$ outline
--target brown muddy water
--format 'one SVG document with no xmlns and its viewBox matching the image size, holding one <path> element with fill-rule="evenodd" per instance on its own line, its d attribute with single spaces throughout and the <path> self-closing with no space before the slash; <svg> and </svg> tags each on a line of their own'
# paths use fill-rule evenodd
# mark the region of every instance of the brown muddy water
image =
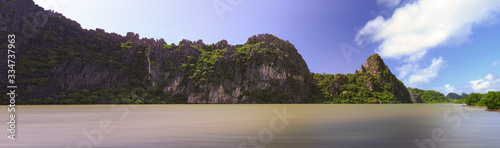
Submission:
<svg viewBox="0 0 500 148">
<path fill-rule="evenodd" d="M 47 105 L 16 106 L 16 141 L 7 139 L 9 114 L 6 106 L 0 107 L 0 120 L 4 121 L 0 133 L 0 148 L 158 148 L 251 148 L 255 147 L 278 148 L 335 148 L 339 147 L 354 148 L 416 148 L 420 147 L 453 148 L 482 148 L 487 147 L 496 148 L 500 147 L 500 112 L 488 112 L 483 109 L 467 108 L 460 105 L 450 104 L 397 104 L 387 105 L 373 104 L 345 105 L 340 104 L 328 105 L 292 104 L 264 105 L 259 104 L 245 105 L 232 104 L 228 105 Z"/>
</svg>

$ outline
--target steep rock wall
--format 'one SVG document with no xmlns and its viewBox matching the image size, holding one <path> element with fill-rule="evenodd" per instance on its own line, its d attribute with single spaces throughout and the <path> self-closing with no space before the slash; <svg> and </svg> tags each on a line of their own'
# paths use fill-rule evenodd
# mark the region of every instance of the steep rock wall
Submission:
<svg viewBox="0 0 500 148">
<path fill-rule="evenodd" d="M 298 102 L 309 95 L 307 80 L 309 70 L 305 62 L 292 44 L 273 35 L 267 34 L 262 34 L 250 37 L 244 45 L 230 45 L 224 40 L 214 44 L 206 44 L 201 40 L 196 41 L 182 40 L 177 44 L 167 43 L 162 39 L 140 38 L 138 34 L 128 32 L 126 36 L 106 32 L 102 29 L 88 30 L 81 27 L 78 23 L 52 11 L 46 11 L 29 0 L 18 0 L 16 1 L 1 1 L 1 15 L 0 37 L 9 34 L 16 34 L 16 47 L 19 66 L 16 67 L 20 93 L 19 101 L 42 100 L 49 98 L 54 98 L 55 102 L 69 98 L 80 102 L 88 96 L 96 96 L 90 103 L 144 103 L 148 102 L 152 103 L 169 102 L 169 98 L 176 96 L 184 103 L 291 103 Z M 261 96 L 277 96 L 281 96 L 273 99 L 262 99 Z M 2 76 L 0 84 L 6 85 L 7 79 Z M 3 39 L 0 43 L 5 47 L 6 43 Z M 3 59 L 0 64 L 7 65 Z M 5 54 L 6 50 L 1 50 L 1 54 Z"/>
</svg>

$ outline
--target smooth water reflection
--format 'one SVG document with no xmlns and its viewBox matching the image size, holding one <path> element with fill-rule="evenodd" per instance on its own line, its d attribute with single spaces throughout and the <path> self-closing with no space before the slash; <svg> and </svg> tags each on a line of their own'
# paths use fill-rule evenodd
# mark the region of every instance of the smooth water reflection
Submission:
<svg viewBox="0 0 500 148">
<path fill-rule="evenodd" d="M 6 130 L 0 130 L 4 138 L 0 138 L 0 148 L 57 148 L 94 147 L 117 148 L 196 148 L 200 147 L 215 148 L 237 148 L 241 144 L 247 147 L 264 146 L 270 148 L 333 148 L 337 147 L 412 148 L 419 148 L 414 140 L 432 142 L 436 147 L 451 148 L 486 147 L 497 148 L 500 144 L 500 113 L 483 111 L 452 104 L 401 104 L 389 105 L 371 104 L 349 105 L 322 105 L 294 104 L 262 105 L 258 104 L 246 105 L 232 104 L 228 105 L 138 105 L 134 106 L 124 105 L 61 105 L 39 106 L 17 106 L 17 141 L 8 140 Z M 442 131 L 445 139 L 432 140 L 432 135 L 434 130 Z M 0 114 L 0 119 L 7 122 L 8 118 L 6 106 L 2 106 Z M 109 126 L 108 131 L 102 131 L 99 126 L 106 127 L 107 122 Z M 7 124 L 3 124 L 2 129 L 7 129 Z M 424 147 L 432 147 L 428 142 Z M 289 124 L 284 123 L 285 119 Z"/>
</svg>

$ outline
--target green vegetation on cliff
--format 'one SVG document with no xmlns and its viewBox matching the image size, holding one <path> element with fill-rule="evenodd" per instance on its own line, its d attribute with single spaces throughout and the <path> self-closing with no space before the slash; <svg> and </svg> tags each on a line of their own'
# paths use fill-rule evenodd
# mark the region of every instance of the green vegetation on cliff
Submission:
<svg viewBox="0 0 500 148">
<path fill-rule="evenodd" d="M 402 103 L 396 99 L 393 94 L 387 91 L 381 89 L 374 91 L 370 91 L 369 87 L 365 84 L 365 80 L 371 81 L 373 77 L 364 73 L 358 74 L 335 74 L 337 75 L 330 74 L 314 74 L 314 79 L 317 80 L 317 84 L 321 91 L 321 96 L 324 103 L 388 103 Z"/>
<path fill-rule="evenodd" d="M 413 96 L 411 96 L 416 102 L 417 103 L 450 103 L 450 100 L 444 96 L 445 95 L 441 93 L 433 90 L 424 90 L 416 88 L 407 88 L 412 91 Z"/>
<path fill-rule="evenodd" d="M 367 60 L 365 64 L 361 66 L 360 71 L 356 71 L 355 74 L 312 74 L 315 85 L 313 88 L 313 93 L 310 98 L 310 100 L 305 100 L 305 102 L 323 103 L 411 103 L 409 94 L 403 83 L 392 74 L 378 54 L 374 54 L 367 58 Z"/>
</svg>

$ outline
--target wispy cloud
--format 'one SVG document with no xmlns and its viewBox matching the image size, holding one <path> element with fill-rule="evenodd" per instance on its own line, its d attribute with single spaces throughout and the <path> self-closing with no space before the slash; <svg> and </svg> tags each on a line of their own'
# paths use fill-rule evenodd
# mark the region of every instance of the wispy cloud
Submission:
<svg viewBox="0 0 500 148">
<path fill-rule="evenodd" d="M 447 84 L 443 86 L 445 87 L 444 88 L 445 92 L 450 93 L 450 92 L 454 92 L 455 89 L 456 88 L 448 84 Z"/>
<path fill-rule="evenodd" d="M 398 77 L 401 79 L 410 86 L 414 86 L 416 84 L 422 83 L 426 83 L 437 76 L 439 71 L 443 67 L 445 62 L 442 57 L 438 57 L 440 58 L 436 58 L 432 59 L 431 63 L 428 67 L 422 68 L 421 69 L 420 64 L 416 63 L 408 63 L 396 68 L 396 69 L 399 73 Z"/>
<path fill-rule="evenodd" d="M 484 78 L 475 80 L 472 80 L 466 83 L 460 84 L 451 85 L 449 84 L 444 85 L 444 87 L 434 88 L 439 91 L 440 91 L 445 94 L 450 92 L 461 93 L 461 92 L 470 93 L 474 92 L 481 93 L 485 93 L 489 91 L 500 91 L 500 78 L 497 76 L 493 74 L 487 74 Z"/>
<path fill-rule="evenodd" d="M 405 64 L 401 66 L 396 68 L 396 69 L 399 73 L 398 77 L 401 79 L 407 78 L 405 77 L 413 73 L 418 69 L 419 69 L 419 64 L 415 64 L 411 63 L 413 64 Z"/>
<path fill-rule="evenodd" d="M 401 1 L 402 0 L 377 0 L 377 4 L 386 6 L 390 8 L 393 8 L 399 5 Z"/>
<path fill-rule="evenodd" d="M 432 59 L 432 64 L 425 68 L 420 69 L 417 65 L 416 68 L 413 68 L 412 73 L 406 81 L 411 85 L 419 83 L 426 83 L 430 81 L 430 80 L 438 75 L 439 70 L 443 67 L 444 61 L 442 57 L 438 57 L 440 58 L 435 59 L 437 58 Z"/>
</svg>

